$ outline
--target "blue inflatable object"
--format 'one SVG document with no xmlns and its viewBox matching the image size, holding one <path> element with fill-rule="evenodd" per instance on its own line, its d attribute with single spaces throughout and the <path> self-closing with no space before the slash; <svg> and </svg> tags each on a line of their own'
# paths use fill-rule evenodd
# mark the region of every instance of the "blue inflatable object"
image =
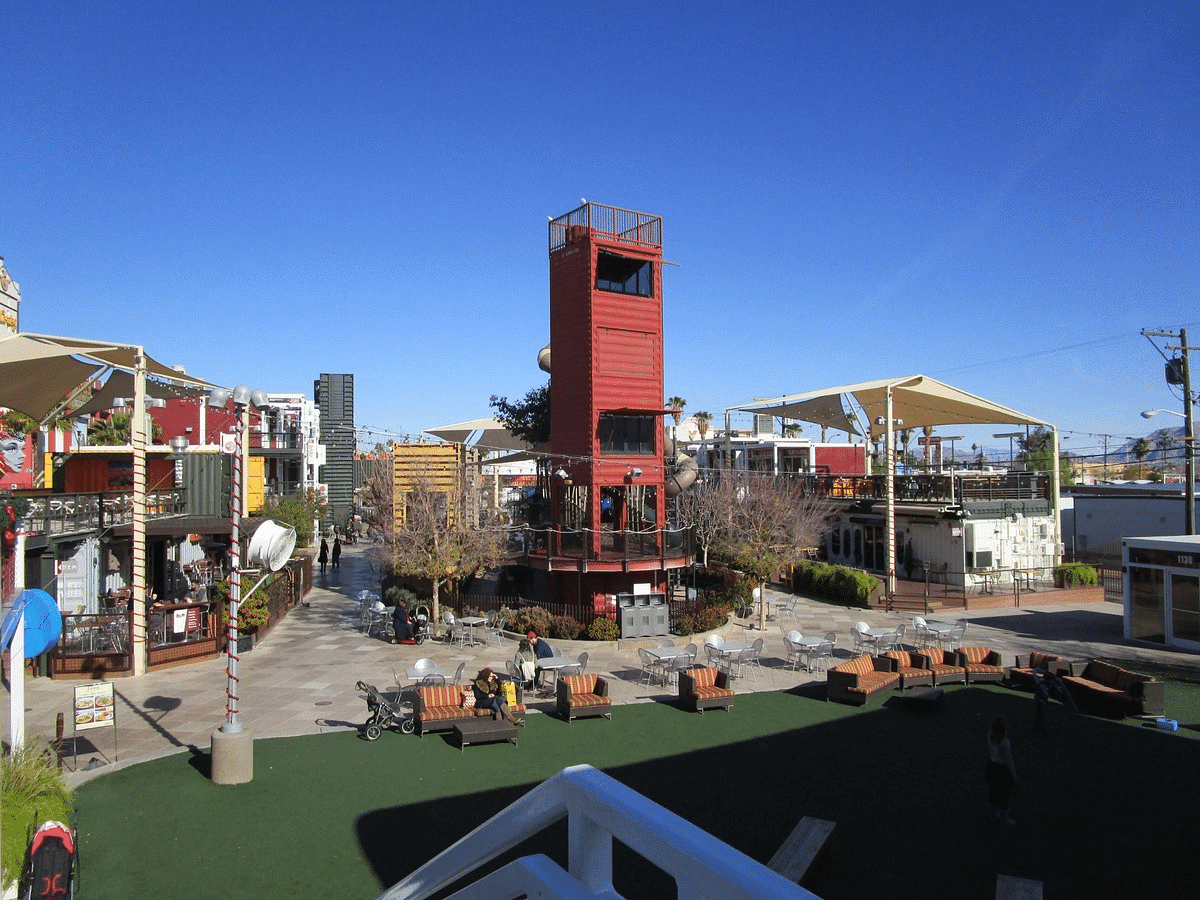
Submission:
<svg viewBox="0 0 1200 900">
<path fill-rule="evenodd" d="M 13 637 L 20 617 L 24 611 L 24 654 L 26 658 L 35 657 L 56 645 L 62 633 L 62 616 L 54 598 L 41 589 L 24 589 L 6 615 L 1 631 L 0 647 L 7 648 Z"/>
</svg>

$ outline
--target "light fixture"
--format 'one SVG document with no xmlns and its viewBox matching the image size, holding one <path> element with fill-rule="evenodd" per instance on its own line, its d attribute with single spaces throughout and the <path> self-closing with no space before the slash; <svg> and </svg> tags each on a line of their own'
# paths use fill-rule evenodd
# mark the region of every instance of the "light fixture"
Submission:
<svg viewBox="0 0 1200 900">
<path fill-rule="evenodd" d="M 628 473 L 628 477 L 633 478 L 639 478 L 644 474 L 640 468 L 631 468 Z"/>
<path fill-rule="evenodd" d="M 190 442 L 186 436 L 181 435 L 170 438 L 169 445 L 171 447 L 172 455 L 177 457 L 181 456 L 186 452 Z"/>
<path fill-rule="evenodd" d="M 162 398 L 146 396 L 144 405 L 148 408 L 166 408 L 166 400 Z M 113 409 L 125 409 L 134 405 L 134 398 L 128 398 L 118 397 L 113 400 Z"/>
<path fill-rule="evenodd" d="M 1142 411 L 1140 414 L 1142 418 L 1149 419 L 1159 413 L 1166 413 L 1177 416 L 1181 418 L 1186 418 L 1185 414 L 1177 411 L 1167 409 L 1158 408 Z"/>
</svg>

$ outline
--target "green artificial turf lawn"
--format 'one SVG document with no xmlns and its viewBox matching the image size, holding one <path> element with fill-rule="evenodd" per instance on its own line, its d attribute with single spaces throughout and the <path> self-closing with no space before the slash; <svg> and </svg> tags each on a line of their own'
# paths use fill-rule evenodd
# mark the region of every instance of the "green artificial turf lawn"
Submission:
<svg viewBox="0 0 1200 900">
<path fill-rule="evenodd" d="M 130 767 L 87 783 L 78 790 L 82 895 L 91 900 L 139 895 L 214 898 L 374 897 L 516 799 L 521 793 L 570 764 L 589 763 L 764 863 L 804 815 L 837 820 L 835 855 L 809 887 L 826 900 L 912 894 L 927 898 L 991 897 L 998 872 L 1043 880 L 1047 898 L 1193 895 L 1200 886 L 1187 846 L 1200 824 L 1200 685 L 1187 681 L 1167 685 L 1168 712 L 1181 721 L 1179 733 L 1165 733 L 1142 721 L 1071 717 L 1051 703 L 1049 737 L 1032 734 L 1032 697 L 999 687 L 950 687 L 941 708 L 926 714 L 905 709 L 893 695 L 859 708 L 823 702 L 823 687 L 739 696 L 732 710 L 690 714 L 656 703 L 616 707 L 612 720 L 584 719 L 571 723 L 531 714 L 519 744 L 474 745 L 461 752 L 444 732 L 420 738 L 390 732 L 369 744 L 353 732 L 254 742 L 254 779 L 246 785 L 217 786 L 207 778 L 208 748 Z M 983 775 L 986 726 L 994 713 L 1007 716 L 1019 773 L 1012 812 L 1019 825 L 1005 829 L 989 821 Z M 627 897 L 671 897 L 674 893 L 666 877 L 618 846 L 615 886 Z M 565 864 L 565 828 L 556 826 L 518 847 L 513 856 L 539 850 Z"/>
</svg>

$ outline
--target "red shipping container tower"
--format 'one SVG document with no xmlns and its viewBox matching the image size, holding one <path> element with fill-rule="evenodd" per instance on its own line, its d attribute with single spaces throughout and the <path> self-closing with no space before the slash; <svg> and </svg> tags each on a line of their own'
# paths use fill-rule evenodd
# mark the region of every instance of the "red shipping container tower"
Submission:
<svg viewBox="0 0 1200 900">
<path fill-rule="evenodd" d="M 653 591 L 665 591 L 666 570 L 687 565 L 684 550 L 667 526 L 664 455 L 664 394 L 661 218 L 589 202 L 549 223 L 551 374 L 551 449 L 556 473 L 551 482 L 553 527 L 547 552 L 551 596 L 564 599 L 631 592 L 634 584 L 650 584 Z"/>
</svg>

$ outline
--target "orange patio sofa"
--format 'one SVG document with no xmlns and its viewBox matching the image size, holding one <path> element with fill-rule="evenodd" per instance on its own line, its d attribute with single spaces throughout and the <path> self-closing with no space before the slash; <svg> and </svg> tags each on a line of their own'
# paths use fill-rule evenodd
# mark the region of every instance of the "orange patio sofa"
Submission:
<svg viewBox="0 0 1200 900">
<path fill-rule="evenodd" d="M 1032 690 L 1034 685 L 1034 671 L 1040 669 L 1051 675 L 1066 674 L 1069 668 L 1069 662 L 1056 654 L 1040 651 L 1034 651 L 1028 654 L 1016 656 L 1015 665 L 1009 670 L 1009 685 L 1015 688 Z"/>
<path fill-rule="evenodd" d="M 967 684 L 996 683 L 1004 681 L 1006 673 L 1000 653 L 987 647 L 964 647 L 954 651 L 954 664 L 964 668 L 966 672 Z"/>
<path fill-rule="evenodd" d="M 716 708 L 729 709 L 732 705 L 736 693 L 729 687 L 729 673 L 714 667 L 695 666 L 678 672 L 678 697 L 683 708 L 690 711 L 703 713 L 705 709 Z"/>
<path fill-rule="evenodd" d="M 919 660 L 922 667 L 928 669 L 932 672 L 934 686 L 952 683 L 965 683 L 967 677 L 966 668 L 955 663 L 954 651 L 949 651 L 939 648 L 923 648 L 915 652 L 914 657 Z"/>
<path fill-rule="evenodd" d="M 1163 712 L 1164 706 L 1163 683 L 1152 676 L 1133 672 L 1101 660 L 1093 659 L 1085 663 L 1075 662 L 1070 664 L 1070 672 L 1061 677 L 1078 703 L 1101 714 L 1119 717 Z"/>
<path fill-rule="evenodd" d="M 913 654 L 903 650 L 890 650 L 882 654 L 883 658 L 892 661 L 890 665 L 892 671 L 899 673 L 901 689 L 917 686 L 933 686 L 933 673 L 928 669 L 920 665 Z"/>
<path fill-rule="evenodd" d="M 859 705 L 863 705 L 872 697 L 886 690 L 900 686 L 901 674 L 890 670 L 891 660 L 885 658 L 863 655 L 833 667 L 827 671 L 827 699 Z"/>
<path fill-rule="evenodd" d="M 556 684 L 556 708 L 559 715 L 569 723 L 573 718 L 591 716 L 601 716 L 611 719 L 612 702 L 608 694 L 608 682 L 597 674 L 561 675 Z"/>
<path fill-rule="evenodd" d="M 491 709 L 475 709 L 473 689 L 470 685 L 462 686 L 417 686 L 416 719 L 416 732 L 422 736 L 427 732 L 451 730 L 456 722 L 478 716 L 491 716 Z M 517 695 L 518 703 L 510 708 L 516 713 L 523 713 L 525 709 L 519 685 Z"/>
</svg>

